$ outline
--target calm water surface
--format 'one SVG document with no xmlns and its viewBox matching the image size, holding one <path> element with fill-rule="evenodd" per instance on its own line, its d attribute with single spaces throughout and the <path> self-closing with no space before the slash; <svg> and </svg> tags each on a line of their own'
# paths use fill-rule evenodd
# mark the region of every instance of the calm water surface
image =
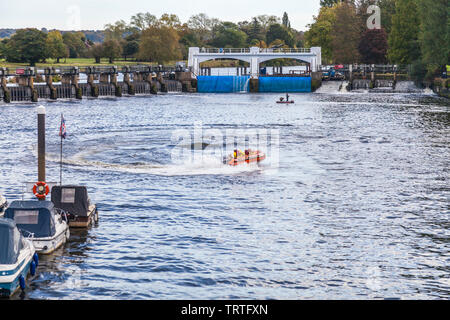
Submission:
<svg viewBox="0 0 450 320">
<path fill-rule="evenodd" d="M 86 231 L 73 231 L 69 242 L 56 253 L 41 258 L 38 276 L 28 282 L 29 288 L 15 299 L 362 299 L 369 298 L 430 299 L 450 297 L 449 206 L 450 113 L 448 100 L 425 94 L 291 94 L 296 104 L 287 106 L 274 104 L 278 94 L 172 94 L 144 97 L 47 102 L 47 181 L 59 181 L 59 142 L 58 131 L 60 112 L 64 113 L 69 136 L 64 145 L 65 157 L 63 182 L 87 184 L 91 197 L 99 206 L 100 220 L 98 225 Z M 201 121 L 205 129 L 268 129 L 279 130 L 279 167 L 275 168 L 263 163 L 232 168 L 221 164 L 219 157 L 208 157 L 192 163 L 173 163 L 171 156 L 175 143 L 171 138 L 175 130 L 182 129 L 192 132 L 195 121 Z M 36 105 L 0 105 L 0 149 L 0 191 L 9 201 L 22 198 L 23 182 L 36 180 Z"/>
</svg>

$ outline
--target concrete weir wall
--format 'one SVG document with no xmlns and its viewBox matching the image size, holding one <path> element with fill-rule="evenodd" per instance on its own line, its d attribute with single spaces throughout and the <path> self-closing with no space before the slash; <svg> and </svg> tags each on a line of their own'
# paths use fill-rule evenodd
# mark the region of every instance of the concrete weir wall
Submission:
<svg viewBox="0 0 450 320">
<path fill-rule="evenodd" d="M 248 76 L 197 76 L 198 86 L 198 93 L 221 93 L 244 92 L 312 92 L 311 81 L 311 77 L 260 77 L 257 79 L 252 79 Z"/>
<path fill-rule="evenodd" d="M 85 97 L 106 97 L 110 96 L 121 97 L 125 95 L 148 94 L 156 94 L 160 92 L 196 92 L 195 80 L 190 72 L 183 72 L 178 68 L 158 66 L 126 66 L 120 70 L 114 66 L 95 66 L 93 67 L 75 67 L 47 68 L 40 70 L 31 67 L 19 68 L 11 71 L 7 68 L 0 68 L 0 101 L 5 103 L 27 101 L 36 102 L 40 99 L 48 99 L 52 100 L 63 99 L 81 99 Z M 84 74 L 87 80 L 80 82 L 80 74 Z M 117 81 L 120 73 L 123 77 L 123 81 Z"/>
</svg>

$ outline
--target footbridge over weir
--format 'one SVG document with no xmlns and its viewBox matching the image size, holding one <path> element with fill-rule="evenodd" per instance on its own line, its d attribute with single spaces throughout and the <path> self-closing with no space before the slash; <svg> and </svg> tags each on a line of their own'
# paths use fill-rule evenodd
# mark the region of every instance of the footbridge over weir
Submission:
<svg viewBox="0 0 450 320">
<path fill-rule="evenodd" d="M 308 63 L 312 72 L 317 72 L 322 62 L 321 55 L 321 47 L 301 48 L 296 49 L 276 48 L 261 48 L 257 47 L 232 49 L 230 48 L 206 48 L 190 47 L 189 50 L 188 65 L 195 76 L 199 74 L 200 67 L 200 63 L 210 60 L 219 59 L 234 59 L 244 61 L 250 63 L 250 74 L 252 78 L 259 78 L 259 65 L 264 62 L 269 60 L 282 58 L 284 59 L 288 58 L 302 61 Z"/>
</svg>

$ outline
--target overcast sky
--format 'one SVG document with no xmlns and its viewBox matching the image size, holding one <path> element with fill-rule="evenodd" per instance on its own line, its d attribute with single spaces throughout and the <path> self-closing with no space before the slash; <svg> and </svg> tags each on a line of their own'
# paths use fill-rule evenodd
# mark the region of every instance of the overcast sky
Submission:
<svg viewBox="0 0 450 320">
<path fill-rule="evenodd" d="M 114 22 L 122 19 L 129 22 L 132 15 L 141 12 L 149 12 L 159 17 L 164 13 L 172 13 L 178 15 L 182 22 L 186 22 L 192 14 L 205 13 L 209 16 L 222 20 L 235 22 L 248 20 L 252 17 L 263 14 L 274 15 L 281 17 L 284 11 L 288 13 L 292 27 L 298 30 L 306 30 L 306 25 L 312 22 L 312 16 L 318 14 L 320 0 L 224 0 L 220 1 L 214 0 L 153 0 L 0 0 L 0 28 L 20 28 L 29 27 L 66 30 L 95 30 L 102 29 L 105 24 Z"/>
</svg>

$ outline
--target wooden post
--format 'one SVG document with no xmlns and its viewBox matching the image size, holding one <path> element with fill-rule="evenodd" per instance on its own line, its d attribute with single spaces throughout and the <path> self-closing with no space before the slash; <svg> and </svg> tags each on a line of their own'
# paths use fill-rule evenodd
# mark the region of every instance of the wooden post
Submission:
<svg viewBox="0 0 450 320">
<path fill-rule="evenodd" d="M 38 120 L 37 124 L 38 128 L 38 181 L 43 181 L 44 183 L 46 179 L 45 156 L 45 120 L 46 110 L 44 106 L 40 106 L 37 108 Z"/>
</svg>

